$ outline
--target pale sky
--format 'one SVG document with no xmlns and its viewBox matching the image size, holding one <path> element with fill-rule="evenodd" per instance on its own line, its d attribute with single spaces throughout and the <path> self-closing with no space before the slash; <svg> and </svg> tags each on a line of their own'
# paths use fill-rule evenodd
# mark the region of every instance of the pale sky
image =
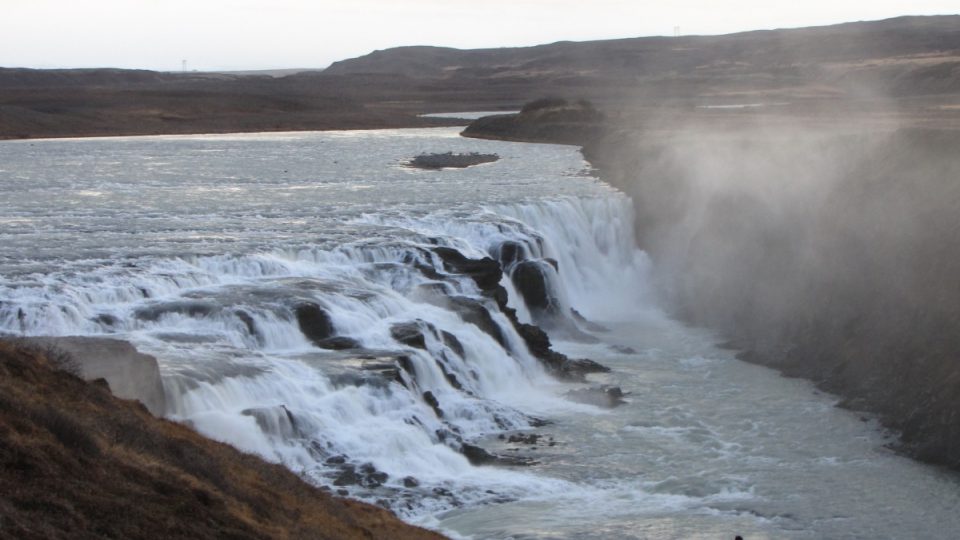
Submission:
<svg viewBox="0 0 960 540">
<path fill-rule="evenodd" d="M 208 70 L 325 67 L 334 61 L 400 45 L 432 45 L 465 48 L 523 46 L 566 40 L 585 40 L 673 34 L 676 25 L 682 34 L 719 34 L 747 30 L 830 24 L 858 20 L 872 20 L 904 15 L 950 14 L 960 12 L 959 0 L 809 0 L 803 1 L 749 0 L 410 0 L 398 1 L 374 0 L 0 0 L 0 67 L 112 67 L 179 70 L 185 58 L 189 69 Z"/>
</svg>

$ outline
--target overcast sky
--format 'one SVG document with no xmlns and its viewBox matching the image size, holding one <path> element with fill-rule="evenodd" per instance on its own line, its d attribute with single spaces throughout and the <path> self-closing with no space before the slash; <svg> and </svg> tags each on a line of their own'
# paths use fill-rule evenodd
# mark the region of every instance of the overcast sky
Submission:
<svg viewBox="0 0 960 540">
<path fill-rule="evenodd" d="M 206 70 L 323 67 L 334 61 L 400 45 L 434 45 L 468 48 L 530 45 L 565 40 L 583 40 L 672 34 L 678 25 L 682 34 L 719 34 L 754 29 L 807 26 L 858 20 L 873 20 L 908 14 L 944 14 L 960 12 L 959 0 L 813 0 L 799 1 L 753 0 L 357 0 L 0 0 L 0 67 L 113 67 L 179 70 L 185 58 L 189 69 Z"/>
</svg>

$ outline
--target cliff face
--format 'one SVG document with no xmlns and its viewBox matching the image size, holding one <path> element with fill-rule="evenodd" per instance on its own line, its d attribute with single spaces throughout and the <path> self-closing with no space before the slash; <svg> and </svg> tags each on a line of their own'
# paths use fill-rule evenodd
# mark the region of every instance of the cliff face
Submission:
<svg viewBox="0 0 960 540">
<path fill-rule="evenodd" d="M 86 383 L 54 365 L 58 358 L 0 341 L 0 538 L 20 539 L 81 538 L 329 538 L 442 538 L 437 534 L 404 524 L 384 509 L 353 501 L 340 500 L 304 483 L 289 470 L 204 438 L 184 426 L 152 417 L 142 405 L 113 397 L 105 385 Z"/>
<path fill-rule="evenodd" d="M 877 413 L 886 425 L 901 431 L 905 450 L 922 459 L 960 469 L 960 249 L 960 180 L 960 131 L 911 129 L 889 130 L 797 129 L 783 130 L 756 127 L 718 132 L 692 130 L 666 138 L 616 133 L 587 145 L 585 155 L 600 169 L 602 177 L 631 195 L 637 207 L 639 237 L 657 265 L 657 278 L 667 304 L 688 321 L 719 330 L 748 360 L 774 366 L 787 374 L 806 377 L 844 398 L 844 406 Z"/>
</svg>

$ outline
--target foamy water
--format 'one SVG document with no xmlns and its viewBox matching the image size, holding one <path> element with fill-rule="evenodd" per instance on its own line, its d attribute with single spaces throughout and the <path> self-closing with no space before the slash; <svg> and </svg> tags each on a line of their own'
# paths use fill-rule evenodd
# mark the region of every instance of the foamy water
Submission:
<svg viewBox="0 0 960 540">
<path fill-rule="evenodd" d="M 0 332 L 31 335 L 111 335 L 130 340 L 160 361 L 171 419 L 295 470 L 312 482 L 391 507 L 407 519 L 458 536 L 484 538 L 719 538 L 741 533 L 751 538 L 940 538 L 956 529 L 959 488 L 955 476 L 907 460 L 883 448 L 888 439 L 873 423 L 833 407 L 834 399 L 760 367 L 743 364 L 713 345 L 714 337 L 671 321 L 653 304 L 645 275 L 651 262 L 634 246 L 632 205 L 624 196 L 584 172 L 586 165 L 573 147 L 466 140 L 446 129 L 124 138 L 0 143 Z M 558 347 L 573 357 L 589 357 L 614 368 L 610 374 L 591 375 L 591 383 L 617 384 L 630 394 L 625 405 L 612 410 L 572 402 L 563 395 L 580 386 L 551 379 L 498 308 L 469 277 L 450 272 L 433 248 L 447 246 L 475 260 L 495 253 L 505 242 L 521 246 L 527 260 L 557 262 L 549 284 L 562 313 L 573 309 L 609 331 L 574 322 L 579 332 L 594 333 L 600 343 L 560 342 Z M 317 348 L 302 331 L 295 313 L 306 302 L 327 312 L 337 334 L 355 340 L 363 350 L 333 351 Z M 463 170 L 423 171 L 406 168 L 403 161 L 423 152 L 498 152 L 501 161 Z M 502 455 L 532 457 L 538 464 L 526 467 L 474 466 L 460 452 L 461 443 L 477 444 Z M 450 303 L 455 297 L 484 306 L 502 335 L 502 342 L 468 321 Z M 373 483 L 337 485 L 346 464 L 386 474 Z M 392 325 L 419 324 L 425 348 L 411 348 L 392 337 Z M 508 276 L 502 282 L 521 321 L 535 319 Z M 537 445 L 508 442 L 499 435 L 542 434 Z M 440 416 L 425 397 L 427 391 L 439 402 Z"/>
</svg>

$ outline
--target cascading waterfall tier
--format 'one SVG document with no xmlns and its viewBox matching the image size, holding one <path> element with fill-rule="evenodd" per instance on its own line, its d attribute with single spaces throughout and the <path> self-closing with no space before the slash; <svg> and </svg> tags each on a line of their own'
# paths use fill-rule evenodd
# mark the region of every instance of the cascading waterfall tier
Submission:
<svg viewBox="0 0 960 540">
<path fill-rule="evenodd" d="M 481 467 L 485 464 L 523 465 L 525 461 L 484 451 L 485 436 L 537 426 L 558 411 L 585 407 L 561 397 L 573 382 L 603 366 L 553 352 L 549 339 L 591 340 L 609 314 L 643 303 L 644 255 L 633 247 L 631 203 L 623 195 L 583 175 L 583 160 L 569 148 L 460 140 L 452 129 L 401 131 L 64 141 L 0 146 L 5 165 L 0 183 L 8 196 L 0 205 L 0 333 L 22 336 L 109 336 L 129 341 L 159 362 L 169 418 L 189 424 L 204 434 L 288 466 L 314 482 L 353 496 L 384 502 L 406 515 L 425 515 L 443 508 L 567 489 L 562 482 L 536 477 L 517 467 Z M 456 173 L 411 171 L 402 160 L 437 146 L 468 151 L 481 144 L 502 156 L 498 163 Z"/>
<path fill-rule="evenodd" d="M 400 511 L 505 496 L 503 486 L 519 486 L 508 471 L 478 473 L 476 464 L 517 461 L 490 454 L 470 442 L 490 433 L 530 428 L 552 407 L 576 406 L 557 399 L 550 373 L 570 377 L 593 368 L 531 344 L 529 324 L 540 307 L 530 302 L 530 284 L 511 279 L 527 263 L 550 267 L 536 287 L 554 306 L 554 315 L 585 335 L 589 330 L 575 308 L 590 317 L 629 300 L 609 291 L 610 279 L 636 278 L 646 270 L 643 255 L 632 247 L 629 201 L 616 195 L 593 199 L 570 198 L 489 208 L 470 216 L 445 211 L 403 220 L 370 214 L 355 220 L 396 230 L 394 237 L 350 243 L 326 251 L 309 247 L 239 256 L 185 257 L 110 265 L 79 274 L 70 269 L 38 276 L 34 287 L 3 283 L 0 330 L 18 335 L 119 335 L 161 360 L 169 417 L 190 424 L 201 432 L 295 469 L 314 481 L 357 496 L 389 500 Z"/>
</svg>

